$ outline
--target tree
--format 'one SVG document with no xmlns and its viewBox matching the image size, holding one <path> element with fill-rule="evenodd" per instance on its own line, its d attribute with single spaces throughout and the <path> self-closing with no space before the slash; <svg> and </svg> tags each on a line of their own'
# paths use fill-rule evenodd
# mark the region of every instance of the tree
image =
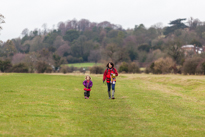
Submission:
<svg viewBox="0 0 205 137">
<path fill-rule="evenodd" d="M 64 56 L 66 52 L 67 56 L 70 54 L 70 47 L 66 44 L 65 44 L 61 46 L 56 50 L 58 51 L 56 51 L 58 55 L 62 57 L 63 56 Z"/>
<path fill-rule="evenodd" d="M 124 32 L 123 31 L 119 31 L 118 34 L 117 38 L 117 42 L 118 46 L 122 47 L 123 45 L 123 40 L 125 36 Z"/>
<path fill-rule="evenodd" d="M 75 30 L 71 30 L 67 31 L 64 37 L 62 38 L 67 41 L 72 42 L 79 37 L 79 32 Z"/>
<path fill-rule="evenodd" d="M 189 27 L 187 26 L 183 23 L 181 22 L 187 19 L 185 18 L 182 19 L 177 19 L 173 21 L 172 21 L 169 23 L 171 26 L 165 28 L 164 35 L 167 35 L 174 32 L 175 30 L 179 29 L 183 29 Z"/>
<path fill-rule="evenodd" d="M 109 59 L 113 60 L 113 56 L 117 49 L 117 45 L 112 43 L 110 44 L 108 44 L 105 49 L 105 54 Z"/>
<path fill-rule="evenodd" d="M 202 46 L 201 42 L 200 42 L 195 39 L 193 39 L 190 44 L 194 45 L 198 47 L 202 47 Z"/>
<path fill-rule="evenodd" d="M 5 23 L 4 18 L 5 17 L 1 14 L 0 13 L 0 25 L 2 24 L 3 23 Z M 0 30 L 1 32 L 2 28 L 2 27 L 0 26 Z M 0 41 L 0 45 L 2 43 L 1 39 Z"/>
<path fill-rule="evenodd" d="M 92 50 L 90 53 L 90 54 L 88 58 L 89 61 L 94 61 L 96 63 L 100 60 L 101 56 L 100 50 Z"/>
<path fill-rule="evenodd" d="M 0 68 L 1 72 L 6 72 L 4 71 L 10 70 L 8 69 L 12 67 L 10 60 L 9 62 L 9 60 L 1 61 L 0 59 Z"/>
<path fill-rule="evenodd" d="M 141 25 L 137 25 L 135 26 L 133 34 L 136 36 L 136 41 L 137 39 L 138 44 L 146 43 L 150 40 L 148 40 L 146 34 L 147 36 L 147 30 L 143 24 L 139 24 Z"/>
<path fill-rule="evenodd" d="M 202 23 L 201 22 L 199 19 L 195 19 L 192 17 L 190 17 L 190 18 L 187 23 L 188 23 L 188 25 L 190 29 L 191 30 L 195 30 L 197 27 L 198 26 Z"/>
<path fill-rule="evenodd" d="M 54 32 L 49 33 L 47 36 L 46 35 L 43 41 L 44 42 L 50 45 L 53 45 L 54 41 L 55 41 L 57 36 L 58 36 L 58 34 Z"/>
<path fill-rule="evenodd" d="M 147 44 L 146 43 L 141 45 L 138 47 L 138 50 L 142 50 L 148 52 L 149 52 L 149 51 L 151 47 Z"/>
<path fill-rule="evenodd" d="M 6 44 L 4 46 L 5 53 L 7 54 L 7 57 L 11 56 L 15 55 L 13 54 L 17 52 L 17 51 L 15 46 L 12 40 L 7 40 Z"/>
<path fill-rule="evenodd" d="M 54 64 L 55 70 L 58 70 L 61 65 L 65 62 L 61 57 L 55 54 L 53 54 Z"/>
<path fill-rule="evenodd" d="M 172 56 L 172 58 L 176 63 L 180 64 L 182 59 L 184 56 L 184 54 L 181 48 L 182 45 L 181 42 L 178 40 L 170 42 L 168 44 L 168 56 L 169 54 L 171 58 Z"/>
<path fill-rule="evenodd" d="M 42 27 L 44 30 L 43 29 L 43 34 L 46 35 L 47 33 L 47 24 L 45 22 L 42 26 Z"/>
<path fill-rule="evenodd" d="M 28 37 L 29 31 L 26 27 L 22 32 L 22 34 L 21 32 L 22 36 L 26 36 L 27 35 Z"/>
<path fill-rule="evenodd" d="M 118 48 L 117 48 L 116 52 L 113 54 L 113 58 L 112 59 L 114 62 L 116 64 L 123 61 L 126 62 L 128 62 L 130 60 L 128 51 L 127 51 L 125 47 L 120 48 L 122 47 Z"/>
<path fill-rule="evenodd" d="M 12 58 L 12 64 L 18 64 L 23 62 L 25 58 L 26 55 L 21 53 L 19 53 L 15 54 Z"/>
<path fill-rule="evenodd" d="M 0 24 L 5 23 L 4 18 L 4 17 L 1 13 L 0 15 Z M 0 27 L 0 31 L 2 29 L 1 25 Z"/>
</svg>

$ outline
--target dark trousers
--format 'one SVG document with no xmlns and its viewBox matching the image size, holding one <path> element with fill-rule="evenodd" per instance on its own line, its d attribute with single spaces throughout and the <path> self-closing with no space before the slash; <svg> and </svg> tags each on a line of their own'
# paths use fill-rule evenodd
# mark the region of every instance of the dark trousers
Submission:
<svg viewBox="0 0 205 137">
<path fill-rule="evenodd" d="M 114 98 L 115 85 L 116 84 L 108 83 L 107 82 L 108 91 L 108 95 L 110 99 L 111 97 L 111 91 L 110 93 L 111 86 L 113 91 L 112 95 Z"/>
<path fill-rule="evenodd" d="M 115 90 L 115 84 L 109 83 L 107 83 L 108 90 L 109 92 L 112 86 L 112 90 Z"/>
<path fill-rule="evenodd" d="M 84 94 L 84 96 L 90 97 L 90 91 L 85 91 Z"/>
</svg>

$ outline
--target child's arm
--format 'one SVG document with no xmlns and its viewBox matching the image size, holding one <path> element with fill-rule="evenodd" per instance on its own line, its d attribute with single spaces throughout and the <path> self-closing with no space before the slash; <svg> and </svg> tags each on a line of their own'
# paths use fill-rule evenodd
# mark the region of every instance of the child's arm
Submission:
<svg viewBox="0 0 205 137">
<path fill-rule="evenodd" d="M 90 83 L 90 89 L 93 85 L 93 82 L 91 81 L 90 80 L 91 85 Z"/>
<path fill-rule="evenodd" d="M 83 81 L 83 84 L 86 88 L 86 83 L 85 82 L 87 81 Z"/>
</svg>

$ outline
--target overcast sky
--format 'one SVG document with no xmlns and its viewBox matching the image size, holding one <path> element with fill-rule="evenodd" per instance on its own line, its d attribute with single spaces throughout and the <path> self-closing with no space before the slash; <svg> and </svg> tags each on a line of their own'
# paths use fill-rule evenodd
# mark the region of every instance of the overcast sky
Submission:
<svg viewBox="0 0 205 137">
<path fill-rule="evenodd" d="M 147 27 L 160 22 L 165 26 L 172 20 L 179 18 L 187 18 L 192 17 L 200 19 L 201 21 L 205 21 L 205 10 L 204 6 L 205 4 L 205 0 L 140 0 L 0 0 L 0 13 L 4 15 L 6 23 L 2 25 L 4 29 L 1 31 L 0 40 L 7 41 L 5 40 L 19 37 L 21 33 L 24 28 L 28 28 L 30 30 L 37 28 L 41 28 L 42 24 L 46 23 L 50 29 L 53 25 L 57 25 L 59 21 L 64 21 L 70 20 L 74 18 L 78 20 L 83 19 L 87 19 L 94 22 L 108 21 L 115 24 L 120 24 L 125 29 L 129 28 L 133 28 L 135 25 L 143 23 Z"/>
</svg>

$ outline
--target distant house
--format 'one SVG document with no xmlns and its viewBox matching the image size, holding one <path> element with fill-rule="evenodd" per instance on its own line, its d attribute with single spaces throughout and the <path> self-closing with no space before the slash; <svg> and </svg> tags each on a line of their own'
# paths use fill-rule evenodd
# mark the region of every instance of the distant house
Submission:
<svg viewBox="0 0 205 137">
<path fill-rule="evenodd" d="M 185 57 L 188 53 L 189 52 L 193 52 L 195 54 L 200 54 L 204 52 L 205 52 L 205 46 L 201 47 L 198 47 L 194 45 L 184 45 L 181 47 L 184 51 Z"/>
</svg>

